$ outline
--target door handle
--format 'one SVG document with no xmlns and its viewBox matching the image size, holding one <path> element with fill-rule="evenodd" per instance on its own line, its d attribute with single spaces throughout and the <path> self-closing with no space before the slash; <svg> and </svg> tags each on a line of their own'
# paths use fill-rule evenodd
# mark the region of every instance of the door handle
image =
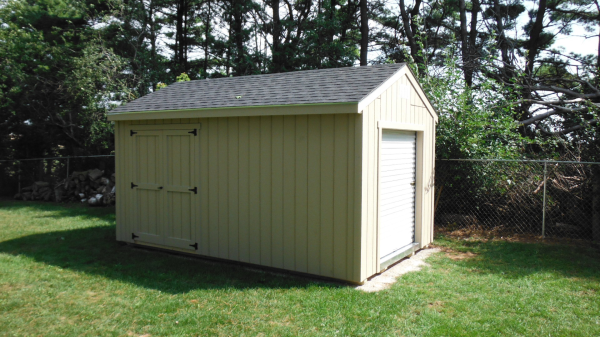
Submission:
<svg viewBox="0 0 600 337">
<path fill-rule="evenodd" d="M 415 186 L 416 184 L 416 182 L 414 181 L 410 183 L 411 186 Z"/>
<path fill-rule="evenodd" d="M 159 186 L 158 189 L 161 190 L 163 189 L 163 186 Z"/>
</svg>

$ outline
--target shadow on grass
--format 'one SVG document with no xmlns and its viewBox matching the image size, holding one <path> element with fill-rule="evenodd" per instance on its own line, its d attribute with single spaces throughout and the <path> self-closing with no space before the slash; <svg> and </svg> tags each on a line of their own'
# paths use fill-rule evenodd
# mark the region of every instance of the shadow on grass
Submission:
<svg viewBox="0 0 600 337">
<path fill-rule="evenodd" d="M 535 274 L 549 273 L 569 278 L 579 278 L 600 281 L 600 251 L 588 245 L 566 244 L 553 244 L 529 242 L 519 242 L 499 240 L 479 240 L 467 241 L 454 239 L 441 235 L 436 237 L 438 245 L 449 248 L 459 252 L 470 252 L 476 256 L 456 261 L 456 264 L 467 268 L 474 272 L 500 274 L 507 278 L 520 278 Z"/>
<path fill-rule="evenodd" d="M 42 263 L 76 271 L 118 280 L 139 286 L 169 293 L 182 293 L 199 289 L 219 289 L 234 288 L 239 289 L 262 288 L 302 288 L 314 285 L 317 280 L 292 275 L 263 272 L 241 265 L 173 254 L 165 252 L 134 247 L 118 243 L 115 238 L 114 209 L 81 207 L 47 203 L 12 203 L 0 202 L 0 210 L 10 209 L 17 210 L 29 208 L 41 213 L 40 217 L 54 217 L 58 218 L 73 217 L 99 220 L 107 225 L 69 230 L 47 232 L 28 235 L 0 242 L 0 253 L 15 255 L 23 255 Z M 319 282 L 319 287 L 335 288 L 343 285 L 333 283 Z"/>
</svg>

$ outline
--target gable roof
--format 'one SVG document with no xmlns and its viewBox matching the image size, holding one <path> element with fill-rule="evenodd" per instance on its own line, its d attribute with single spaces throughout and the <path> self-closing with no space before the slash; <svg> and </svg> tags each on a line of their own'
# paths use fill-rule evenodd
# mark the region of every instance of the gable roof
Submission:
<svg viewBox="0 0 600 337">
<path fill-rule="evenodd" d="M 112 110 L 109 114 L 119 114 L 133 112 L 149 112 L 153 111 L 186 110 L 293 105 L 351 103 L 358 103 L 406 66 L 405 63 L 355 67 L 335 68 L 257 75 L 219 78 L 181 82 L 177 82 Z"/>
</svg>

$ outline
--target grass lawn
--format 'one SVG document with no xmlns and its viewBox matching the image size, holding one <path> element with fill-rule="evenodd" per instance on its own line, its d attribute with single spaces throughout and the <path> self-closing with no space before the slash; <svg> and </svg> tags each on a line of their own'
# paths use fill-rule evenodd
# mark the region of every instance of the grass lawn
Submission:
<svg viewBox="0 0 600 337">
<path fill-rule="evenodd" d="M 147 334 L 154 336 L 259 335 L 357 335 L 470 336 L 493 335 L 600 336 L 600 253 L 594 249 L 569 246 L 499 241 L 465 240 L 438 237 L 435 243 L 450 252 L 437 254 L 428 260 L 431 266 L 402 276 L 392 288 L 378 293 L 363 293 L 348 286 L 281 274 L 272 274 L 239 266 L 219 263 L 119 245 L 115 240 L 114 208 L 93 208 L 45 203 L 0 201 L 0 335 L 14 336 L 43 335 L 137 336 Z"/>
</svg>

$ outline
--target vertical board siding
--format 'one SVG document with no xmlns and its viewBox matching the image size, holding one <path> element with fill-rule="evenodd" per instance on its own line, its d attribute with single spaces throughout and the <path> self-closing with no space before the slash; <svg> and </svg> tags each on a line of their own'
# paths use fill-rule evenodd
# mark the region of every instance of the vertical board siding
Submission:
<svg viewBox="0 0 600 337">
<path fill-rule="evenodd" d="M 272 266 L 272 240 L 271 223 L 272 193 L 271 187 L 272 185 L 272 167 L 271 162 L 272 150 L 271 145 L 272 135 L 272 131 L 271 127 L 272 117 L 268 116 L 260 117 L 260 196 L 260 203 L 256 206 L 260 207 L 260 228 L 261 256 L 260 264 L 268 266 Z"/>
<path fill-rule="evenodd" d="M 309 210 L 307 205 L 308 201 L 307 189 L 308 161 L 308 116 L 295 116 L 296 132 L 296 149 L 295 154 L 296 158 L 295 181 L 295 207 L 297 211 L 295 213 L 295 270 L 302 272 L 307 272 L 308 258 L 308 238 L 307 233 L 308 229 L 307 218 Z"/>
<path fill-rule="evenodd" d="M 421 205 L 422 223 L 417 225 L 416 231 L 420 240 L 421 248 L 428 245 L 433 240 L 433 173 L 435 138 L 435 121 L 429 113 L 408 76 L 403 76 L 376 99 L 365 108 L 362 115 L 362 139 L 359 143 L 362 147 L 361 151 L 362 159 L 362 179 L 361 184 L 363 200 L 360 201 L 362 213 L 360 234 L 361 248 L 360 278 L 363 280 L 379 271 L 378 240 L 377 230 L 378 226 L 378 166 L 379 136 L 378 121 L 384 121 L 423 125 L 425 129 L 423 137 L 423 173 L 422 200 Z M 408 99 L 404 97 L 400 91 L 407 88 L 411 91 Z"/>
<path fill-rule="evenodd" d="M 272 208 L 272 267 L 283 268 L 284 254 L 283 233 L 284 229 L 283 214 L 283 183 L 284 179 L 283 170 L 283 116 L 274 116 L 272 122 L 272 161 L 271 165 L 272 171 L 272 182 L 271 186 Z"/>
<path fill-rule="evenodd" d="M 362 242 L 360 201 L 363 200 L 361 180 L 363 160 L 361 135 L 363 126 L 362 115 L 333 115 L 236 117 L 126 122 L 118 122 L 116 149 L 121 156 L 117 161 L 118 179 L 131 180 L 130 159 L 134 152 L 129 145 L 129 127 L 136 125 L 156 125 L 158 129 L 176 124 L 200 123 L 198 150 L 200 178 L 199 187 L 200 209 L 195 211 L 199 218 L 200 228 L 196 228 L 199 254 L 359 282 L 365 279 L 360 256 L 367 251 L 360 248 Z M 121 240 L 126 240 L 133 214 L 130 198 L 118 198 L 118 235 Z M 125 184 L 118 186 L 121 195 L 128 194 Z M 376 233 L 370 233 L 371 240 Z"/>
<path fill-rule="evenodd" d="M 308 213 L 307 217 L 308 225 L 307 231 L 308 235 L 308 261 L 307 272 L 315 274 L 320 274 L 321 230 L 320 222 L 321 218 L 321 208 L 322 210 L 320 189 L 321 183 L 321 174 L 320 170 L 321 166 L 321 116 L 317 115 L 310 115 L 308 118 L 308 145 L 307 162 L 308 168 L 307 178 L 308 198 L 307 205 Z"/>
<path fill-rule="evenodd" d="M 334 195 L 333 184 L 334 180 L 333 177 L 334 139 L 334 115 L 322 116 L 321 127 L 321 173 L 320 198 L 322 207 L 320 212 L 321 216 L 320 223 L 321 229 L 320 244 L 321 242 L 320 255 L 321 275 L 332 277 L 334 276 L 333 259 L 333 238 L 334 232 L 333 223 L 334 219 L 333 208 Z"/>
<path fill-rule="evenodd" d="M 283 144 L 283 225 L 284 230 L 283 237 L 283 244 L 285 248 L 284 253 L 284 268 L 292 270 L 295 270 L 295 226 L 295 193 L 294 189 L 295 183 L 295 172 L 296 166 L 295 162 L 296 156 L 296 135 L 295 118 L 284 118 L 283 123 L 284 135 Z"/>
<path fill-rule="evenodd" d="M 249 121 L 247 117 L 239 117 L 239 136 L 238 171 L 239 191 L 237 196 L 238 200 L 239 214 L 239 231 L 238 235 L 239 239 L 239 260 L 243 262 L 249 262 L 250 252 L 249 238 L 250 228 L 250 218 L 249 197 L 250 199 L 249 186 L 250 177 L 249 170 Z"/>
<path fill-rule="evenodd" d="M 256 203 L 260 200 L 261 193 L 260 176 L 260 171 L 261 167 L 260 162 L 260 117 L 251 117 L 249 120 L 249 146 L 248 150 L 249 156 L 249 196 L 248 200 L 250 213 L 249 216 L 249 231 L 248 235 L 249 245 L 249 263 L 260 264 L 261 249 L 260 224 L 260 203 Z M 202 178 L 211 180 L 210 174 Z M 210 160 L 210 157 L 206 159 Z"/>
<path fill-rule="evenodd" d="M 238 159 L 239 155 L 239 118 L 228 118 L 228 152 L 227 150 L 228 157 L 228 194 L 227 192 L 229 221 L 228 222 L 228 245 L 229 251 L 228 258 L 240 261 L 239 260 L 239 211 L 239 167 Z"/>
<path fill-rule="evenodd" d="M 206 210 L 208 213 L 208 222 L 207 227 L 209 227 L 209 256 L 219 256 L 219 234 L 220 230 L 219 221 L 219 210 L 220 206 L 219 193 L 219 181 L 217 178 L 219 175 L 218 154 L 219 156 L 218 137 L 218 120 L 211 119 L 206 121 L 206 129 L 205 131 L 208 135 L 207 145 L 208 147 L 208 156 L 205 160 L 208 162 L 208 170 L 207 175 L 214 178 L 201 181 L 206 182 L 203 186 L 208 186 L 208 204 Z"/>
</svg>

